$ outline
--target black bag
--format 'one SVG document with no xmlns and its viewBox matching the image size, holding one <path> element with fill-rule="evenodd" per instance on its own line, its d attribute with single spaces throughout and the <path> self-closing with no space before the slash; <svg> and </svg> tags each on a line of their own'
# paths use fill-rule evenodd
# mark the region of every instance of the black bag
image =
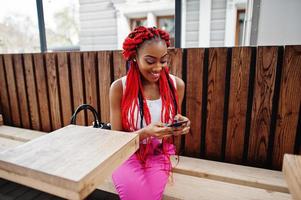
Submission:
<svg viewBox="0 0 301 200">
<path fill-rule="evenodd" d="M 78 107 L 74 113 L 71 118 L 70 124 L 74 124 L 75 126 L 76 122 L 76 118 L 79 112 L 83 110 L 90 110 L 92 113 L 94 117 L 93 127 L 96 128 L 106 129 L 110 130 L 111 128 L 111 124 L 109 123 L 103 123 L 99 121 L 98 114 L 96 110 L 90 105 L 86 104 L 83 104 L 79 106 Z"/>
</svg>

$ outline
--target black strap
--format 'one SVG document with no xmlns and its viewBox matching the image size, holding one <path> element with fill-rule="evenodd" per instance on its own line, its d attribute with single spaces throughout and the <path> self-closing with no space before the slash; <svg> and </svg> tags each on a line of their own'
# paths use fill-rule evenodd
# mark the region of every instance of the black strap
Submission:
<svg viewBox="0 0 301 200">
<path fill-rule="evenodd" d="M 79 106 L 74 113 L 71 118 L 70 123 L 70 124 L 74 124 L 75 126 L 76 122 L 76 118 L 79 112 L 83 110 L 90 110 L 92 113 L 94 117 L 94 121 L 93 126 L 95 128 L 101 128 L 104 126 L 99 122 L 98 115 L 98 114 L 96 110 L 90 105 L 86 104 L 83 104 Z"/>
<path fill-rule="evenodd" d="M 140 90 L 139 89 L 138 96 L 139 105 L 140 117 L 140 128 L 143 128 L 143 118 L 144 114 L 143 105 L 143 100 L 142 95 Z"/>
</svg>

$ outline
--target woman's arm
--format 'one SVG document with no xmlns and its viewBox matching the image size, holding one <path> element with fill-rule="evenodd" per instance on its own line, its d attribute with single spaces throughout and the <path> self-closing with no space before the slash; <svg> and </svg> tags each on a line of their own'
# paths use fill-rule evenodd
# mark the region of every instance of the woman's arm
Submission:
<svg viewBox="0 0 301 200">
<path fill-rule="evenodd" d="M 175 136 L 176 135 L 180 135 L 189 133 L 190 129 L 190 120 L 186 117 L 179 114 L 175 116 L 176 119 L 181 121 L 186 120 L 188 120 L 188 122 L 187 124 L 182 126 L 181 128 L 174 131 Z M 184 98 L 185 88 L 185 84 L 183 80 L 177 77 L 175 77 L 176 79 L 177 90 L 178 94 L 178 98 L 179 106 L 182 107 L 182 103 Z"/>
<path fill-rule="evenodd" d="M 112 128 L 112 130 L 122 130 L 121 113 L 121 103 L 123 92 L 122 83 L 121 79 L 118 79 L 111 84 L 109 95 L 110 109 L 110 121 Z"/>
<path fill-rule="evenodd" d="M 178 101 L 180 108 L 181 108 L 184 96 L 185 90 L 185 84 L 183 80 L 178 77 L 175 76 L 176 84 L 177 91 L 178 95 Z"/>
</svg>

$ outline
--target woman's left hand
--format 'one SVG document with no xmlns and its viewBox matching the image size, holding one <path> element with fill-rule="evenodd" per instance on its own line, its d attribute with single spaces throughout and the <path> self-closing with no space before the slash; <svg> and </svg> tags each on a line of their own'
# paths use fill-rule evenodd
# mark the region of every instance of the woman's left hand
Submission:
<svg viewBox="0 0 301 200">
<path fill-rule="evenodd" d="M 187 120 L 188 122 L 179 127 L 173 127 L 173 135 L 177 136 L 180 135 L 186 134 L 189 133 L 190 129 L 190 124 L 191 124 L 190 120 L 186 117 L 179 114 L 177 114 L 174 118 L 174 120 L 181 121 L 185 121 Z"/>
</svg>

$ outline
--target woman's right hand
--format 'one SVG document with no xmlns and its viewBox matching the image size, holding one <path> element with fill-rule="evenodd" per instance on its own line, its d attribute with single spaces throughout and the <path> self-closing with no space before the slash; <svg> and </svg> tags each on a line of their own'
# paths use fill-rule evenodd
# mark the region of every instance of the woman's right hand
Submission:
<svg viewBox="0 0 301 200">
<path fill-rule="evenodd" d="M 171 136 L 173 132 L 173 129 L 170 127 L 165 126 L 165 124 L 160 122 L 156 122 L 158 123 L 154 123 L 150 124 L 142 129 L 141 128 L 140 138 L 143 139 L 152 136 L 161 139 L 165 137 Z"/>
</svg>

